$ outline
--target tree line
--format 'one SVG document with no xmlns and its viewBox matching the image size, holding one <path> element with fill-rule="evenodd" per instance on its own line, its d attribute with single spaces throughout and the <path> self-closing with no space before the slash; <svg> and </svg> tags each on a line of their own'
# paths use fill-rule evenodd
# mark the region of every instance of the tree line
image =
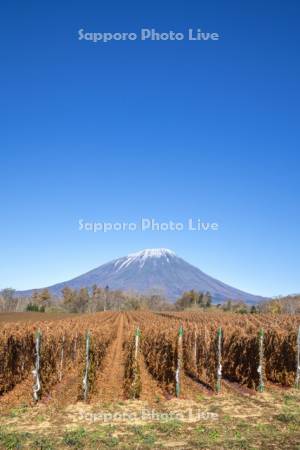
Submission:
<svg viewBox="0 0 300 450">
<path fill-rule="evenodd" d="M 229 299 L 225 302 L 221 304 L 213 304 L 212 297 L 209 292 L 201 292 L 194 290 L 186 291 L 179 297 L 175 303 L 170 303 L 163 295 L 156 293 L 145 295 L 141 295 L 134 292 L 127 292 L 119 290 L 111 290 L 107 285 L 105 288 L 95 285 L 90 289 L 86 288 L 74 289 L 66 286 L 62 291 L 60 297 L 52 295 L 47 288 L 35 291 L 29 297 L 19 297 L 13 289 L 5 289 L 0 292 L 0 312 L 17 312 L 22 311 L 53 312 L 90 313 L 111 310 L 116 311 L 146 309 L 161 311 L 172 310 L 183 311 L 181 310 L 195 309 L 204 310 L 212 308 L 230 312 L 243 313 L 282 313 L 295 314 L 300 313 L 300 295 L 274 298 L 256 305 L 249 306 L 242 301 L 238 301 Z"/>
</svg>

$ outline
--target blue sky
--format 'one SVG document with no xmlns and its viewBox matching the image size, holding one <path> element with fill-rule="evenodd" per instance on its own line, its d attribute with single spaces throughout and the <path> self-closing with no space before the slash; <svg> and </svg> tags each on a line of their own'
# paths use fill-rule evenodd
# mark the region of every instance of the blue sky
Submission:
<svg viewBox="0 0 300 450">
<path fill-rule="evenodd" d="M 71 278 L 112 259 L 144 248 L 167 247 L 207 273 L 238 288 L 260 295 L 275 295 L 299 292 L 300 247 L 299 124 L 300 103 L 299 86 L 299 1 L 264 1 L 155 1 L 147 2 L 128 1 L 10 2 L 2 6 L 1 72 L 0 195 L 1 210 L 0 233 L 0 288 L 11 286 L 20 289 L 41 287 Z M 171 220 L 184 221 L 190 217 L 220 223 L 219 232 L 179 232 L 90 233 L 78 231 L 78 220 L 95 221 L 138 221 L 141 217 L 152 217 L 159 221 Z M 97 32 L 138 32 L 143 27 L 184 32 L 190 27 L 220 33 L 221 39 L 216 42 L 117 42 L 94 44 L 76 39 L 79 28 Z"/>
</svg>

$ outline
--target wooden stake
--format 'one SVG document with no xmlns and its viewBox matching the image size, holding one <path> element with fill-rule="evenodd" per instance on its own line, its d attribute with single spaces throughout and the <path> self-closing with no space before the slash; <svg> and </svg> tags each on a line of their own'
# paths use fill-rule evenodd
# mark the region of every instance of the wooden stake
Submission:
<svg viewBox="0 0 300 450">
<path fill-rule="evenodd" d="M 176 396 L 179 397 L 181 388 L 181 376 L 182 356 L 182 348 L 183 332 L 183 328 L 184 327 L 180 326 L 178 334 L 178 348 L 177 363 L 177 367 L 175 376 L 176 384 Z"/>
<path fill-rule="evenodd" d="M 36 358 L 35 363 L 35 368 L 33 371 L 34 381 L 33 392 L 33 396 L 35 401 L 38 401 L 40 397 L 41 388 L 40 371 L 40 356 L 41 336 L 42 336 L 40 331 L 39 329 L 36 333 L 35 340 L 35 354 Z"/>
<path fill-rule="evenodd" d="M 264 390 L 265 386 L 264 385 L 264 331 L 262 328 L 259 332 L 259 337 L 258 335 L 259 341 L 259 368 L 258 366 L 257 371 L 259 374 L 259 382 L 258 391 L 262 393 Z"/>
<path fill-rule="evenodd" d="M 91 332 L 87 331 L 86 336 L 86 357 L 85 372 L 83 380 L 83 392 L 84 400 L 87 401 L 88 397 L 89 385 L 89 381 L 88 376 L 89 378 L 90 360 L 90 333 Z"/>
<path fill-rule="evenodd" d="M 222 364 L 221 366 L 222 360 L 222 329 L 223 328 L 219 327 L 217 333 L 217 378 L 216 389 L 217 393 L 220 393 L 221 391 L 222 368 Z"/>
</svg>

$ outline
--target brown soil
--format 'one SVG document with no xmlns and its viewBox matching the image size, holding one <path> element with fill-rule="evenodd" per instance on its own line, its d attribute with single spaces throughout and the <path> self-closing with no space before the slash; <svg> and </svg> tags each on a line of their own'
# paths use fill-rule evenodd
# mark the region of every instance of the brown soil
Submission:
<svg viewBox="0 0 300 450">
<path fill-rule="evenodd" d="M 91 403 L 110 403 L 119 400 L 125 399 L 123 390 L 124 380 L 124 366 L 123 351 L 124 329 L 124 314 L 118 315 L 117 328 L 117 334 L 116 338 L 111 345 L 104 359 L 101 372 L 98 376 L 95 382 L 94 391 L 91 397 Z"/>
<path fill-rule="evenodd" d="M 62 313 L 49 313 L 27 312 L 20 312 L 18 313 L 0 313 L 0 327 L 6 323 L 29 322 L 31 323 L 41 321 L 49 321 L 58 320 L 77 317 L 79 316 L 78 314 Z"/>
<path fill-rule="evenodd" d="M 180 398 L 190 400 L 197 400 L 200 396 L 207 395 L 213 395 L 213 391 L 207 388 L 202 384 L 198 381 L 193 379 L 189 376 L 184 373 L 182 373 L 181 380 L 181 389 Z"/>
<path fill-rule="evenodd" d="M 162 389 L 156 381 L 149 372 L 146 366 L 143 355 L 140 354 L 139 360 L 140 376 L 141 374 L 142 386 L 140 400 L 144 400 L 150 402 L 148 403 L 157 402 L 162 399 L 166 399 L 167 397 L 166 393 Z"/>
<path fill-rule="evenodd" d="M 223 379 L 222 382 L 223 388 L 224 386 L 225 391 L 231 392 L 248 397 L 250 396 L 254 396 L 256 393 L 256 391 L 247 387 L 248 386 L 240 385 L 239 383 L 230 381 L 225 379 Z"/>
<path fill-rule="evenodd" d="M 32 387 L 33 385 L 33 376 L 30 374 L 27 378 L 17 385 L 10 391 L 1 396 L 0 397 L 0 411 L 4 413 L 6 411 L 12 409 L 16 407 L 25 406 L 34 406 L 33 393 Z"/>
<path fill-rule="evenodd" d="M 41 403 L 52 405 L 55 407 L 61 407 L 65 406 L 69 404 L 74 404 L 78 399 L 80 388 L 80 383 L 81 381 L 78 370 L 78 367 L 75 366 L 74 368 L 70 368 L 63 378 L 61 382 L 53 386 L 50 393 L 43 396 Z"/>
</svg>

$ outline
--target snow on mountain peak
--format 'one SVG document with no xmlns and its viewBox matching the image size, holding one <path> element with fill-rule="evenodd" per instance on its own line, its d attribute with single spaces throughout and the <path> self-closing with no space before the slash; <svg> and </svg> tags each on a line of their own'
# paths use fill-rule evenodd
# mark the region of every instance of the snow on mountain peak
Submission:
<svg viewBox="0 0 300 450">
<path fill-rule="evenodd" d="M 173 257 L 176 256 L 175 252 L 165 248 L 157 248 L 153 249 L 145 249 L 141 251 L 134 253 L 128 255 L 127 257 L 118 259 L 115 263 L 117 270 L 127 267 L 133 263 L 138 263 L 142 267 L 143 267 L 147 259 L 152 258 L 159 258 L 164 257 L 169 263 L 169 257 Z"/>
<path fill-rule="evenodd" d="M 128 257 L 138 257 L 143 258 L 154 257 L 171 256 L 175 256 L 175 253 L 172 251 L 168 249 L 164 248 L 155 248 L 153 249 L 145 249 L 139 252 L 130 254 L 129 253 Z"/>
</svg>

